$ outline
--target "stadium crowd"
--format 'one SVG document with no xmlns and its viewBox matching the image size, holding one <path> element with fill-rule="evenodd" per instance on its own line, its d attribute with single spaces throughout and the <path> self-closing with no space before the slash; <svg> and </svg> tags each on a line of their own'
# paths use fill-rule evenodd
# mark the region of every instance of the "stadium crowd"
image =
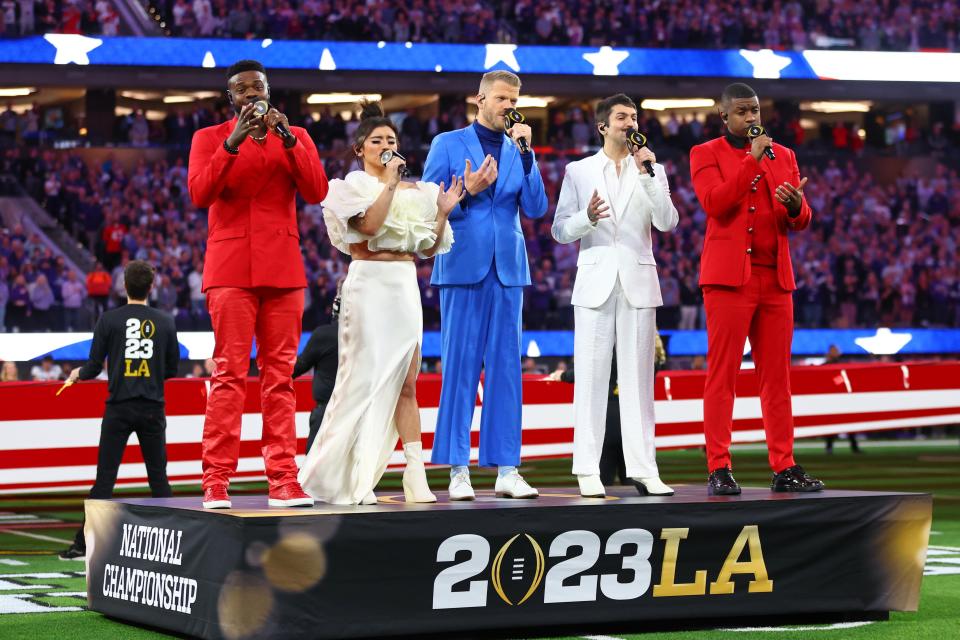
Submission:
<svg viewBox="0 0 960 640">
<path fill-rule="evenodd" d="M 960 11 L 956 3 L 927 0 L 878 1 L 760 0 L 746 4 L 727 0 L 665 2 L 661 0 L 626 0 L 618 4 L 588 0 L 153 0 L 147 4 L 170 34 L 183 37 L 262 38 L 325 40 L 470 43 L 510 43 L 548 45 L 723 49 L 756 48 L 787 49 L 827 48 L 902 51 L 956 50 Z M 0 33 L 10 37 L 51 32 L 96 35 L 117 35 L 121 22 L 111 0 L 1 0 L 0 5 Z"/>
<path fill-rule="evenodd" d="M 0 232 L 0 330 L 85 330 L 100 311 L 123 301 L 122 268 L 128 259 L 146 259 L 159 266 L 153 304 L 175 314 L 182 329 L 206 329 L 208 321 L 201 286 L 206 235 L 206 214 L 192 206 L 186 190 L 187 167 L 182 153 L 152 163 L 143 158 L 129 171 L 109 156 L 95 167 L 85 163 L 77 152 L 13 146 L 4 152 L 0 172 L 15 175 L 21 186 L 97 257 L 97 265 L 86 277 L 75 274 L 38 239 L 17 226 Z M 880 184 L 856 159 L 861 148 L 850 143 L 857 135 L 822 137 L 816 162 L 805 163 L 803 130 L 771 113 L 766 122 L 774 137 L 798 148 L 803 171 L 809 178 L 806 194 L 816 214 L 810 231 L 794 235 L 792 247 L 799 288 L 795 295 L 797 324 L 805 327 L 960 326 L 960 177 L 941 163 L 931 175 L 906 175 L 892 184 Z M 680 213 L 680 226 L 671 234 L 654 234 L 664 302 L 659 321 L 661 328 L 693 329 L 703 327 L 702 299 L 696 283 L 706 217 L 691 188 L 686 153 L 691 145 L 719 134 L 718 121 L 670 118 L 665 126 L 651 115 L 643 125 L 670 175 L 673 198 Z M 568 329 L 572 327 L 571 295 L 577 255 L 576 245 L 558 245 L 550 235 L 552 214 L 541 220 L 521 219 L 534 279 L 525 296 L 525 321 L 529 329 Z M 330 245 L 318 206 L 302 206 L 298 222 L 309 283 L 305 328 L 311 328 L 329 316 L 337 281 L 346 271 L 346 258 Z M 556 202 L 566 163 L 581 156 L 592 140 L 592 114 L 576 107 L 551 113 L 548 136 L 552 144 L 542 150 L 539 160 L 551 204 Z M 353 125 L 330 113 L 306 125 L 321 147 L 328 175 L 333 179 L 352 169 L 344 143 Z M 438 132 L 462 126 L 467 116 L 459 109 L 423 122 L 411 113 L 401 123 L 401 143 L 416 174 L 425 142 Z M 436 290 L 428 286 L 432 265 L 428 260 L 418 266 L 427 329 L 439 327 L 439 302 Z M 208 116 L 213 120 L 229 115 L 218 111 Z"/>
</svg>

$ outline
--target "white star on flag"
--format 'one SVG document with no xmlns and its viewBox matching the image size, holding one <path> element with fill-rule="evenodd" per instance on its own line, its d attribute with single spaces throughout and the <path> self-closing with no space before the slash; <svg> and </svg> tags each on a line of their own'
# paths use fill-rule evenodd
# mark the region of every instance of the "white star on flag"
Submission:
<svg viewBox="0 0 960 640">
<path fill-rule="evenodd" d="M 336 70 L 336 64 L 332 55 L 328 48 L 324 48 L 321 57 L 318 69 L 326 71 L 331 71 Z"/>
<path fill-rule="evenodd" d="M 783 69 L 790 65 L 792 61 L 789 57 L 778 55 L 770 49 L 763 49 L 756 51 L 742 49 L 738 52 L 746 61 L 753 66 L 753 78 L 762 78 L 779 79 Z"/>
<path fill-rule="evenodd" d="M 583 55 L 582 57 L 594 67 L 593 71 L 593 75 L 601 75 L 614 76 L 619 75 L 619 71 L 618 67 L 630 54 L 626 51 L 618 51 L 609 46 L 601 46 L 598 52 Z"/>
<path fill-rule="evenodd" d="M 912 340 L 912 334 L 908 333 L 901 333 L 895 334 L 888 328 L 878 328 L 874 336 L 857 338 L 853 341 L 859 346 L 869 353 L 875 355 L 889 355 L 896 354 Z"/>
<path fill-rule="evenodd" d="M 484 66 L 485 69 L 489 70 L 495 65 L 502 62 L 509 67 L 515 72 L 519 72 L 520 66 L 516 58 L 515 53 L 518 45 L 508 44 L 487 44 Z"/>
<path fill-rule="evenodd" d="M 103 44 L 103 40 L 74 34 L 45 34 L 44 39 L 56 48 L 54 64 L 63 65 L 73 63 L 80 65 L 90 65 L 88 54 L 93 50 Z"/>
<path fill-rule="evenodd" d="M 526 355 L 533 358 L 540 357 L 541 355 L 541 351 L 538 344 L 535 340 L 531 340 L 528 345 Z"/>
</svg>

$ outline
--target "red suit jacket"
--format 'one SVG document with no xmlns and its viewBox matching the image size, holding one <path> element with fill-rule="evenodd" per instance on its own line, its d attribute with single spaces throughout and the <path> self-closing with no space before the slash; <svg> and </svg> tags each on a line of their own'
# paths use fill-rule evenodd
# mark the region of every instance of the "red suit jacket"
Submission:
<svg viewBox="0 0 960 640">
<path fill-rule="evenodd" d="M 769 189 L 777 230 L 777 267 L 779 285 L 789 292 L 796 289 L 787 235 L 788 230 L 802 230 L 810 224 L 812 212 L 804 197 L 798 217 L 790 218 L 785 207 L 775 198 L 775 188 L 784 182 L 799 186 L 800 177 L 795 155 L 791 150 L 773 142 L 776 160 L 771 161 L 765 155 L 759 163 L 746 150 L 734 148 L 723 136 L 692 148 L 690 157 L 693 188 L 708 217 L 701 262 L 700 285 L 743 286 L 751 277 L 751 260 L 748 252 L 751 242 L 752 207 L 770 205 L 758 203 L 753 187 Z"/>
<path fill-rule="evenodd" d="M 189 161 L 188 188 L 193 203 L 198 207 L 209 209 L 208 223 L 209 229 L 203 275 L 203 291 L 213 287 L 250 287 L 303 288 L 307 285 L 299 241 L 295 195 L 298 190 L 307 203 L 319 203 L 327 193 L 328 183 L 314 143 L 302 127 L 289 127 L 299 141 L 290 149 L 285 149 L 282 140 L 270 133 L 262 145 L 248 137 L 239 147 L 239 154 L 231 155 L 222 146 L 237 124 L 235 120 L 198 130 L 193 137 Z"/>
</svg>

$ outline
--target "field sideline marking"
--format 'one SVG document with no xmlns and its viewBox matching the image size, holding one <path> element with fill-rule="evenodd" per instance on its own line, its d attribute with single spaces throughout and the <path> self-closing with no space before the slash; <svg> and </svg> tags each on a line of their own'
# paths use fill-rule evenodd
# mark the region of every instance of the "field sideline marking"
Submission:
<svg viewBox="0 0 960 640">
<path fill-rule="evenodd" d="M 70 540 L 58 538 L 20 531 L 17 531 L 9 529 L 0 529 L 0 533 L 4 533 L 37 539 L 39 540 L 48 541 L 66 544 L 70 543 Z"/>
<path fill-rule="evenodd" d="M 846 622 L 814 626 L 791 626 L 769 627 L 749 627 L 717 629 L 719 631 L 742 632 L 773 632 L 777 633 L 803 631 L 825 631 L 845 629 L 850 629 L 864 626 L 874 624 L 874 621 L 857 621 L 853 622 Z"/>
</svg>

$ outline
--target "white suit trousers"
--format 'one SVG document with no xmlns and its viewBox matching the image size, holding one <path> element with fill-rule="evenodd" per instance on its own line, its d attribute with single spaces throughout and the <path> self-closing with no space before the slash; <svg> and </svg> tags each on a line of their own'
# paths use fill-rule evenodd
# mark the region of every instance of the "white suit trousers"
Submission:
<svg viewBox="0 0 960 640">
<path fill-rule="evenodd" d="M 574 371 L 575 375 L 574 404 L 575 409 L 573 471 L 575 475 L 599 475 L 599 465 L 604 437 L 613 350 L 616 349 L 623 449 L 628 478 L 659 477 L 655 458 L 654 369 L 656 308 L 631 308 L 618 280 L 608 299 L 598 308 L 575 307 Z"/>
</svg>

